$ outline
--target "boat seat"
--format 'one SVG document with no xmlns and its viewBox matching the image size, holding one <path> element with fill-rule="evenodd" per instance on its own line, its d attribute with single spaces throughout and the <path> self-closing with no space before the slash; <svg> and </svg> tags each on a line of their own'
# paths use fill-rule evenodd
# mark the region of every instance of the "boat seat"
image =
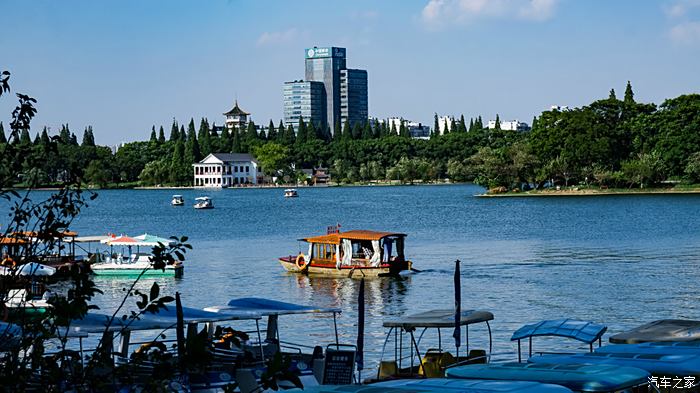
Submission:
<svg viewBox="0 0 700 393">
<path fill-rule="evenodd" d="M 451 353 L 442 351 L 438 349 L 429 349 L 423 358 L 421 367 L 419 367 L 418 374 L 426 377 L 427 378 L 441 378 L 445 376 L 444 373 L 445 368 L 452 364 L 456 363 L 456 358 Z"/>
<path fill-rule="evenodd" d="M 483 364 L 487 363 L 487 358 L 486 351 L 481 349 L 473 349 L 475 350 L 470 350 L 468 356 L 467 364 Z"/>
<path fill-rule="evenodd" d="M 378 378 L 380 380 L 389 378 L 394 377 L 398 375 L 398 366 L 396 361 L 381 361 L 379 368 Z"/>
</svg>

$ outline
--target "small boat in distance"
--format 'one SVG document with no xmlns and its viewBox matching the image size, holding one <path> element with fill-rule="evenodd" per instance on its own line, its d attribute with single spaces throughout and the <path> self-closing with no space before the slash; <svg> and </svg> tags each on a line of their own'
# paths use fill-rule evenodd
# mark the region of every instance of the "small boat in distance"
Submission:
<svg viewBox="0 0 700 393">
<path fill-rule="evenodd" d="M 183 206 L 184 204 L 184 199 L 182 195 L 173 195 L 171 202 L 171 205 L 174 206 Z"/>
<path fill-rule="evenodd" d="M 213 201 L 208 197 L 199 197 L 195 198 L 196 203 L 194 204 L 194 208 L 197 209 L 210 209 L 214 208 Z"/>
<path fill-rule="evenodd" d="M 296 189 L 285 189 L 284 192 L 284 197 L 287 198 L 291 198 L 298 197 L 298 193 Z"/>
<path fill-rule="evenodd" d="M 289 272 L 322 275 L 334 277 L 373 277 L 399 274 L 402 270 L 411 270 L 412 262 L 405 259 L 404 252 L 404 243 L 406 234 L 390 232 L 380 232 L 364 230 L 354 230 L 342 232 L 336 230 L 320 236 L 304 238 L 298 240 L 308 243 L 308 254 L 299 253 L 297 256 L 291 255 L 279 258 L 281 265 Z"/>
</svg>

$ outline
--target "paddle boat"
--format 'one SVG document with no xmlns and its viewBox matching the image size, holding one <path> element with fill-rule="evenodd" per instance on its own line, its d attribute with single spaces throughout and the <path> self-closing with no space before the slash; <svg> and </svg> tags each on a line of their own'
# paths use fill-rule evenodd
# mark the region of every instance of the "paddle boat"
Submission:
<svg viewBox="0 0 700 393">
<path fill-rule="evenodd" d="M 68 327 L 59 329 L 60 337 L 78 337 L 81 342 L 80 346 L 82 354 L 82 339 L 92 336 L 101 337 L 106 334 L 108 342 L 112 343 L 115 337 L 119 337 L 118 346 L 110 351 L 116 367 L 125 369 L 128 380 L 117 380 L 113 382 L 116 388 L 109 391 L 120 391 L 119 387 L 143 384 L 153 376 L 153 364 L 146 360 L 135 361 L 139 354 L 143 355 L 151 351 L 172 352 L 172 364 L 177 364 L 177 352 L 167 348 L 176 342 L 177 312 L 174 305 L 155 314 L 144 313 L 137 319 L 122 319 L 117 317 L 112 320 L 110 314 L 89 313 L 82 319 L 72 321 Z M 225 312 L 214 313 L 194 308 L 182 307 L 182 317 L 187 336 L 186 341 L 198 332 L 206 331 L 209 338 L 212 361 L 205 369 L 189 374 L 189 392 L 219 392 L 228 385 L 234 383 L 237 370 L 248 354 L 243 350 L 237 349 L 224 350 L 213 344 L 213 333 L 217 324 L 239 321 L 253 321 L 257 324 L 262 316 L 254 312 L 229 310 Z M 152 337 L 160 337 L 158 341 L 166 346 L 153 345 Z"/>
<path fill-rule="evenodd" d="M 529 354 L 528 363 L 554 370 L 560 367 L 579 367 L 593 365 L 601 365 L 642 370 L 653 376 L 662 377 L 672 375 L 700 377 L 700 351 L 677 351 L 651 350 L 641 353 L 634 353 L 628 345 L 616 345 L 602 346 L 602 337 L 606 330 L 606 326 L 590 322 L 567 319 L 544 321 L 524 326 L 517 330 L 511 337 L 511 341 L 518 341 L 518 361 L 522 361 L 520 340 L 529 339 Z M 556 337 L 554 336 L 574 339 L 587 344 L 590 352 L 580 353 L 556 353 L 538 352 L 533 355 L 532 344 L 533 337 Z M 594 342 L 598 342 L 598 348 L 594 350 Z"/>
<path fill-rule="evenodd" d="M 298 197 L 298 193 L 296 189 L 285 189 L 284 192 L 284 197 L 287 198 L 293 198 Z"/>
<path fill-rule="evenodd" d="M 610 342 L 616 344 L 631 344 L 649 342 L 671 342 L 700 341 L 700 321 L 696 320 L 687 320 L 665 319 L 651 322 L 632 329 L 628 331 L 612 335 L 609 339 Z"/>
<path fill-rule="evenodd" d="M 383 326 L 389 329 L 382 348 L 382 353 L 376 379 L 380 380 L 400 378 L 439 378 L 445 376 L 445 369 L 451 365 L 457 364 L 486 363 L 492 350 L 492 335 L 489 321 L 493 320 L 493 314 L 487 311 L 467 310 L 461 312 L 459 326 L 465 328 L 465 353 L 461 355 L 457 347 L 454 355 L 443 348 L 442 329 L 448 329 L 451 334 L 455 326 L 455 312 L 451 310 L 431 310 L 383 322 Z M 469 325 L 485 323 L 488 333 L 488 355 L 486 350 L 470 347 L 469 336 Z M 437 342 L 431 342 L 431 347 L 421 354 L 420 344 L 429 328 L 437 335 Z M 393 360 L 384 360 L 388 343 L 393 340 Z"/>
<path fill-rule="evenodd" d="M 182 195 L 174 195 L 172 196 L 171 205 L 174 206 L 183 206 L 184 204 L 184 199 Z"/>
<path fill-rule="evenodd" d="M 449 378 L 475 380 L 518 381 L 530 381 L 548 384 L 561 385 L 575 392 L 615 392 L 648 391 L 650 374 L 646 371 L 637 368 L 612 365 L 594 365 L 540 364 L 513 362 L 507 363 L 497 363 L 465 365 L 447 369 L 445 375 Z"/>
<path fill-rule="evenodd" d="M 571 390 L 562 386 L 532 382 L 520 381 L 507 382 L 501 381 L 477 380 L 442 379 L 407 380 L 403 379 L 376 383 L 369 385 L 351 385 L 329 386 L 325 385 L 308 387 L 302 389 L 294 389 L 290 391 L 300 391 L 312 393 L 331 393 L 335 392 L 360 393 L 375 393 L 379 392 L 396 393 L 405 393 L 409 392 L 416 393 L 422 392 L 447 393 L 453 392 L 458 393 L 571 393 Z"/>
<path fill-rule="evenodd" d="M 405 259 L 404 246 L 406 234 L 391 232 L 380 232 L 365 230 L 354 230 L 343 232 L 333 230 L 325 235 L 305 238 L 299 240 L 308 243 L 308 254 L 291 255 L 279 258 L 280 263 L 288 272 L 328 276 L 333 277 L 353 277 L 357 278 L 396 275 L 403 271 L 412 269 L 412 262 Z"/>
<path fill-rule="evenodd" d="M 195 198 L 196 203 L 194 204 L 194 208 L 197 209 L 213 209 L 214 207 L 213 202 L 211 198 L 204 196 L 206 197 L 199 197 Z"/>
<path fill-rule="evenodd" d="M 341 309 L 296 304 L 261 298 L 241 298 L 233 299 L 223 306 L 211 306 L 203 310 L 216 313 L 245 312 L 257 313 L 267 318 L 264 328 L 265 338 L 257 343 L 248 344 L 253 348 L 262 348 L 258 351 L 249 350 L 254 354 L 257 364 L 252 364 L 249 368 L 240 371 L 242 379 L 247 374 L 249 380 L 259 380 L 265 369 L 263 365 L 265 361 L 269 361 L 278 352 L 292 360 L 292 368 L 300 377 L 305 386 L 318 383 L 351 384 L 354 370 L 355 356 L 357 348 L 353 345 L 340 344 L 337 327 L 337 315 L 341 313 Z M 332 317 L 333 323 L 333 333 L 330 337 L 331 342 L 326 344 L 325 348 L 316 342 L 310 343 L 295 343 L 281 339 L 279 317 L 287 316 L 308 327 L 309 321 L 298 321 L 300 316 L 313 316 L 324 318 Z M 312 352 L 307 351 L 312 348 Z"/>
<path fill-rule="evenodd" d="M 141 252 L 141 247 L 151 248 L 159 245 L 168 246 L 173 244 L 173 240 L 147 234 L 134 237 L 124 236 L 109 236 L 98 241 L 102 244 L 109 246 L 110 250 L 92 254 L 90 258 L 92 271 L 95 275 L 106 276 L 124 276 L 129 277 L 139 275 L 143 272 L 143 276 L 168 276 L 181 277 L 184 273 L 184 265 L 181 260 L 165 266 L 165 269 L 152 269 L 151 252 Z M 114 252 L 115 247 L 127 248 L 128 252 Z"/>
</svg>

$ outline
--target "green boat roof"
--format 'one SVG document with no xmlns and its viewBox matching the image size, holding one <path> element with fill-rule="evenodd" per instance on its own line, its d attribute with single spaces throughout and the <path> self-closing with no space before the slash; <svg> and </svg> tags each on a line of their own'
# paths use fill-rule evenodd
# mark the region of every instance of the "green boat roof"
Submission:
<svg viewBox="0 0 700 393">
<path fill-rule="evenodd" d="M 642 384 L 646 384 L 650 375 L 647 371 L 635 368 L 609 365 L 564 364 L 502 363 L 494 363 L 490 364 L 468 365 L 446 369 L 446 376 L 450 378 L 473 379 L 483 379 L 509 381 L 532 381 L 562 385 L 574 391 L 587 392 L 610 392 L 630 388 Z"/>
</svg>

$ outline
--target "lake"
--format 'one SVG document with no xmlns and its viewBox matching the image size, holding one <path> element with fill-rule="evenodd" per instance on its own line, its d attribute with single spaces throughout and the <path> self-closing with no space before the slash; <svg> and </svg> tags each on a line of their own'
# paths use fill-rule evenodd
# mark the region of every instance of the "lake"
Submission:
<svg viewBox="0 0 700 393">
<path fill-rule="evenodd" d="M 366 370 L 375 370 L 384 337 L 383 320 L 403 314 L 453 306 L 453 260 L 461 259 L 463 309 L 481 309 L 493 312 L 494 352 L 507 352 L 510 359 L 516 359 L 516 346 L 509 341 L 511 333 L 526 322 L 567 317 L 606 323 L 611 333 L 659 318 L 700 318 L 699 306 L 700 252 L 700 195 L 615 196 L 548 198 L 474 198 L 484 190 L 474 185 L 434 186 L 299 188 L 299 199 L 284 199 L 282 189 L 174 190 L 104 190 L 79 217 L 73 228 L 84 236 L 110 233 L 136 235 L 146 232 L 162 236 L 186 235 L 194 248 L 188 255 L 183 279 L 159 278 L 163 293 L 181 292 L 185 306 L 200 307 L 226 303 L 230 298 L 254 296 L 343 308 L 338 320 L 341 342 L 354 343 L 356 335 L 356 302 L 359 280 L 313 278 L 286 273 L 275 259 L 307 249 L 295 239 L 324 233 L 328 225 L 341 224 L 342 230 L 365 229 L 407 232 L 406 254 L 422 272 L 397 277 L 367 280 Z M 283 327 L 282 339 L 330 342 L 332 322 L 323 317 L 311 317 L 312 322 Z M 114 309 L 128 280 L 98 279 L 105 293 L 96 300 L 104 311 Z M 197 212 L 191 206 L 196 196 L 212 196 L 216 209 Z M 483 328 L 470 329 L 470 338 L 474 344 L 485 343 L 486 332 Z M 168 203 L 173 192 L 185 195 L 186 207 L 173 207 Z M 142 287 L 148 287 L 153 280 L 144 280 Z M 303 322 L 293 318 L 281 322 Z M 554 345 L 546 342 L 538 350 Z"/>
</svg>

